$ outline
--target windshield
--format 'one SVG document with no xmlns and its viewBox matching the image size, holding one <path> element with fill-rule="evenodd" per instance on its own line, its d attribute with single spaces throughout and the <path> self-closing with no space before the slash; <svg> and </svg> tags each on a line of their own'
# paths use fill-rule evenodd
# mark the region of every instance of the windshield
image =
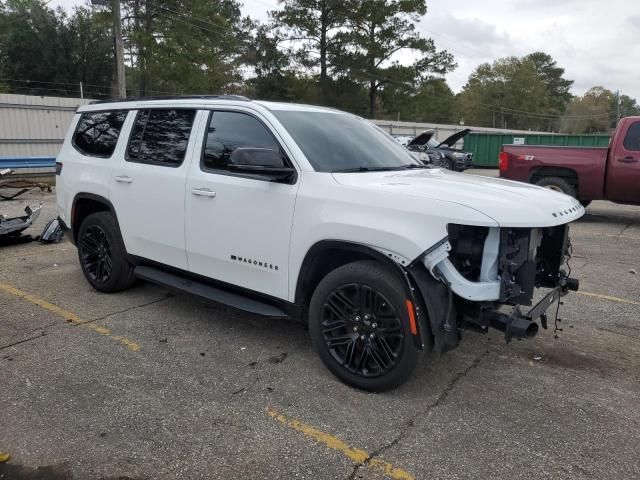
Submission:
<svg viewBox="0 0 640 480">
<path fill-rule="evenodd" d="M 412 157 L 407 150 L 371 123 L 354 115 L 328 112 L 288 111 L 274 111 L 273 113 L 288 131 L 316 171 L 325 172 L 387 170 L 418 167 L 422 165 Z"/>
</svg>

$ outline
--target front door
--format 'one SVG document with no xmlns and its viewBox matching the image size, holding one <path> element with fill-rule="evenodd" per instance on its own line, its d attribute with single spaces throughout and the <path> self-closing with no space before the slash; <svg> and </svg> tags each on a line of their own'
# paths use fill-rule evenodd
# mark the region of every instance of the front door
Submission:
<svg viewBox="0 0 640 480">
<path fill-rule="evenodd" d="M 298 183 L 279 183 L 231 172 L 228 168 L 229 155 L 238 147 L 256 147 L 282 150 L 278 141 L 263 119 L 240 111 L 211 111 L 199 136 L 204 143 L 200 160 L 194 159 L 187 178 L 185 207 L 186 215 L 186 245 L 190 272 L 283 299 L 288 299 L 288 266 L 290 237 Z"/>
<path fill-rule="evenodd" d="M 185 183 L 194 144 L 191 133 L 196 117 L 197 109 L 150 109 L 137 111 L 126 152 L 112 172 L 110 197 L 115 209 L 127 252 L 142 257 L 181 269 L 187 270 L 184 229 L 184 209 Z"/>
<path fill-rule="evenodd" d="M 630 125 L 621 146 L 614 148 L 613 154 L 611 160 L 612 163 L 607 188 L 607 198 L 614 201 L 625 203 L 633 203 L 640 204 L 640 121 L 636 121 Z"/>
</svg>

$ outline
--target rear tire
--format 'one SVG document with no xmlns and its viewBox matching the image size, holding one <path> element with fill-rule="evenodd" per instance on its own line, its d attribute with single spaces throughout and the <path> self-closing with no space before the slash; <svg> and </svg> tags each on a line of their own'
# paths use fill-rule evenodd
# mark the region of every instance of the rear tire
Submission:
<svg viewBox="0 0 640 480">
<path fill-rule="evenodd" d="M 564 179 L 559 177 L 544 177 L 536 182 L 536 185 L 556 191 L 560 192 L 573 197 L 576 198 L 576 191 L 574 187 Z"/>
<path fill-rule="evenodd" d="M 106 293 L 112 293 L 127 289 L 135 283 L 134 267 L 128 260 L 127 253 L 116 220 L 110 212 L 98 212 L 89 215 L 85 218 L 80 227 L 77 240 L 79 261 L 86 279 L 96 290 Z"/>
<path fill-rule="evenodd" d="M 343 382 L 354 387 L 371 391 L 382 391 L 391 389 L 405 382 L 419 362 L 422 352 L 415 347 L 410 328 L 403 285 L 399 277 L 392 271 L 376 261 L 358 261 L 340 267 L 329 273 L 318 285 L 312 297 L 309 308 L 309 330 L 313 345 L 326 367 Z"/>
</svg>

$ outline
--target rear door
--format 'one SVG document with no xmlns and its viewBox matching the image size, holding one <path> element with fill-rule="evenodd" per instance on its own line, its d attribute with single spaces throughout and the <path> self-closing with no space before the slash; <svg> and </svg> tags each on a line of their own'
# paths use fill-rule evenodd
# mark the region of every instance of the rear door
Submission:
<svg viewBox="0 0 640 480">
<path fill-rule="evenodd" d="M 640 203 L 640 121 L 635 121 L 629 125 L 623 141 L 613 148 L 607 188 L 607 198 L 614 201 L 626 203 Z"/>
<path fill-rule="evenodd" d="M 200 126 L 201 157 L 193 162 L 188 176 L 185 201 L 186 219 L 186 245 L 191 272 L 282 299 L 288 299 L 288 268 L 290 239 L 296 195 L 299 183 L 279 183 L 228 171 L 229 155 L 238 147 L 257 147 L 285 151 L 265 118 L 251 112 L 223 110 L 207 112 L 206 124 Z"/>
<path fill-rule="evenodd" d="M 184 209 L 185 181 L 195 143 L 191 133 L 197 118 L 197 109 L 157 108 L 136 111 L 126 151 L 112 172 L 110 197 L 116 211 L 124 242 L 128 253 L 186 270 L 187 266 L 184 231 Z"/>
</svg>

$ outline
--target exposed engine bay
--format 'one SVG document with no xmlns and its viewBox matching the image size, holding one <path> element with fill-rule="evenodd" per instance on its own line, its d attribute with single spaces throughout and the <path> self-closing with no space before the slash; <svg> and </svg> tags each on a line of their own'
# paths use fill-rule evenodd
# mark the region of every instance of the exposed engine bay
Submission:
<svg viewBox="0 0 640 480">
<path fill-rule="evenodd" d="M 569 277 L 570 269 L 563 267 L 570 256 L 570 243 L 568 235 L 568 225 L 540 228 L 503 228 L 470 226 L 450 224 L 448 228 L 448 236 L 424 254 L 423 262 L 434 277 L 446 285 L 452 292 L 451 309 L 455 308 L 454 317 L 458 328 L 469 328 L 486 331 L 490 326 L 504 331 L 507 340 L 534 336 L 538 330 L 538 319 L 543 328 L 547 328 L 546 310 L 569 291 L 578 289 L 578 281 Z M 521 311 L 521 306 L 531 306 L 536 288 L 547 288 L 552 289 L 538 303 L 526 312 Z"/>
</svg>

